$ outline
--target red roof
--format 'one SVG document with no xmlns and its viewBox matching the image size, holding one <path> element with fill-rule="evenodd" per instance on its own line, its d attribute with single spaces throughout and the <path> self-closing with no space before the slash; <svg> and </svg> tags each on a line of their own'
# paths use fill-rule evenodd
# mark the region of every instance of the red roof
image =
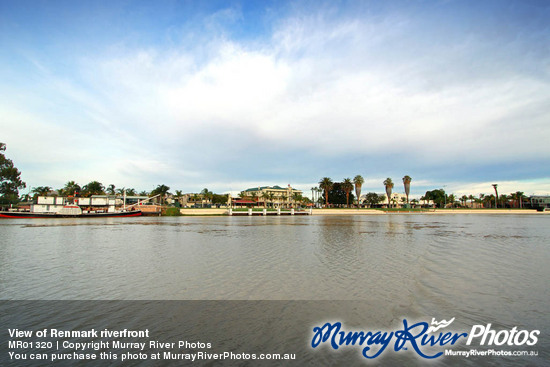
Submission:
<svg viewBox="0 0 550 367">
<path fill-rule="evenodd" d="M 233 200 L 233 203 L 244 204 L 255 204 L 258 202 L 247 200 Z"/>
</svg>

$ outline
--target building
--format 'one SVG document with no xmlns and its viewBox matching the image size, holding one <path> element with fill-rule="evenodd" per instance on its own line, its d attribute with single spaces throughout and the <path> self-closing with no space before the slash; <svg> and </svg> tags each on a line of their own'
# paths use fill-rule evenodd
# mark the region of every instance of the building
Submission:
<svg viewBox="0 0 550 367">
<path fill-rule="evenodd" d="M 550 208 L 550 196 L 530 196 L 530 203 L 532 208 L 535 209 L 540 209 L 544 210 L 544 208 Z"/>
<path fill-rule="evenodd" d="M 241 192 L 240 199 L 234 199 L 233 204 L 238 206 L 241 202 L 245 202 L 250 205 L 250 203 L 254 204 L 257 206 L 284 207 L 292 207 L 297 205 L 300 200 L 296 198 L 302 198 L 303 192 L 294 188 L 289 185 L 285 188 L 276 185 L 274 186 L 265 186 L 247 189 Z"/>
</svg>

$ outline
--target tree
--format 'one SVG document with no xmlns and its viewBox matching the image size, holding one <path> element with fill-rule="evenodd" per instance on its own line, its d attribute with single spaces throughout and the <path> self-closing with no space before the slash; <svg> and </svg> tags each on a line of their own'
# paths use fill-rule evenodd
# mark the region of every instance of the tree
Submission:
<svg viewBox="0 0 550 367">
<path fill-rule="evenodd" d="M 82 188 L 82 192 L 84 196 L 99 195 L 104 195 L 105 193 L 103 184 L 97 181 L 92 181 L 86 185 Z"/>
<path fill-rule="evenodd" d="M 26 183 L 21 180 L 21 173 L 14 165 L 11 159 L 6 158 L 3 152 L 6 150 L 6 145 L 0 142 L 0 204 L 14 204 L 18 202 L 19 198 L 19 189 L 22 189 L 26 187 Z"/>
<path fill-rule="evenodd" d="M 115 186 L 114 184 L 110 184 L 107 188 L 106 190 L 108 194 L 113 195 L 115 195 Z"/>
<path fill-rule="evenodd" d="M 525 199 L 524 192 L 518 191 L 517 191 L 514 195 L 516 199 L 519 203 L 519 208 L 522 208 L 522 204 L 524 197 Z"/>
<path fill-rule="evenodd" d="M 177 205 L 176 206 L 180 207 L 181 205 L 180 201 L 183 196 L 183 192 L 180 190 L 176 190 L 175 193 L 174 197 L 176 201 Z"/>
<path fill-rule="evenodd" d="M 379 195 L 373 192 L 370 192 L 366 194 L 365 200 L 367 204 L 371 207 L 375 206 L 376 205 L 384 199 L 383 195 Z"/>
<path fill-rule="evenodd" d="M 358 208 L 360 206 L 360 202 L 362 184 L 364 183 L 364 180 L 362 176 L 360 175 L 356 175 L 353 180 L 353 182 L 355 186 L 355 190 L 356 194 Z"/>
<path fill-rule="evenodd" d="M 299 204 L 301 203 L 303 199 L 302 200 L 302 195 L 300 193 L 296 192 L 295 191 L 292 195 L 292 200 L 293 198 L 294 202 Z"/>
<path fill-rule="evenodd" d="M 159 185 L 150 193 L 151 198 L 152 197 L 158 195 L 160 195 L 161 201 L 161 203 L 164 203 L 166 199 L 166 195 L 169 194 L 170 187 L 167 186 L 163 184 Z"/>
<path fill-rule="evenodd" d="M 454 194 L 450 194 L 448 197 L 448 201 L 451 205 L 451 208 L 455 207 L 454 206 L 455 200 L 455 196 Z"/>
<path fill-rule="evenodd" d="M 388 204 L 388 208 L 392 207 L 391 206 L 390 202 L 391 198 L 392 190 L 394 186 L 394 184 L 391 178 L 387 178 L 383 183 L 384 184 L 387 196 Z"/>
<path fill-rule="evenodd" d="M 73 195 L 75 196 L 80 193 L 81 189 L 80 185 L 78 184 L 74 181 L 68 181 L 65 185 L 61 191 L 62 195 L 69 196 Z"/>
<path fill-rule="evenodd" d="M 269 195 L 269 199 L 271 202 L 271 207 L 275 206 L 273 205 L 273 201 L 275 196 L 273 192 L 271 192 L 267 195 Z"/>
<path fill-rule="evenodd" d="M 262 198 L 264 199 L 264 208 L 267 208 L 267 202 L 270 196 L 270 194 L 266 191 L 265 190 L 262 194 Z"/>
<path fill-rule="evenodd" d="M 446 200 L 446 195 L 444 190 L 442 189 L 434 189 L 436 190 L 428 191 L 426 192 L 423 200 L 429 201 L 432 200 L 437 206 L 441 208 Z"/>
<path fill-rule="evenodd" d="M 251 194 L 252 200 L 256 202 L 258 201 L 258 197 L 259 195 L 257 191 L 253 191 Z"/>
<path fill-rule="evenodd" d="M 281 206 L 282 207 L 284 207 L 284 203 L 287 199 L 288 198 L 286 194 L 282 194 L 281 196 L 280 194 Z"/>
<path fill-rule="evenodd" d="M 332 180 L 328 177 L 323 177 L 319 183 L 320 188 L 323 190 L 324 190 L 325 196 L 325 203 L 328 208 L 329 203 L 328 200 L 328 194 L 331 189 L 332 189 L 333 185 L 333 184 Z"/>
<path fill-rule="evenodd" d="M 404 176 L 402 180 L 403 180 L 406 197 L 406 201 L 408 205 L 409 203 L 410 184 L 412 180 L 412 179 L 410 176 L 406 175 L 407 176 Z"/>
<path fill-rule="evenodd" d="M 499 198 L 498 193 L 498 189 L 497 191 L 498 184 L 493 184 L 492 186 L 494 187 L 495 193 L 495 208 L 498 208 L 498 196 Z"/>
<path fill-rule="evenodd" d="M 338 182 L 334 182 L 332 188 L 329 192 L 328 195 L 329 203 L 332 205 L 336 204 L 341 205 L 345 205 L 348 201 L 346 193 L 343 189 L 342 187 L 343 183 Z M 353 194 L 351 192 L 349 195 L 349 202 L 353 202 L 355 198 Z"/>
<path fill-rule="evenodd" d="M 35 194 L 34 196 L 35 198 L 38 196 L 47 196 L 51 191 L 52 193 L 52 187 L 46 186 L 40 186 L 32 188 L 31 192 Z"/>
<path fill-rule="evenodd" d="M 348 208 L 349 206 L 349 195 L 350 193 L 353 189 L 353 183 L 350 178 L 345 178 L 341 185 L 342 190 L 346 193 L 346 204 Z"/>
<path fill-rule="evenodd" d="M 468 199 L 468 196 L 464 195 L 461 198 L 462 204 L 465 208 L 466 207 L 466 203 Z"/>
<path fill-rule="evenodd" d="M 471 203 L 471 207 L 473 208 L 473 203 L 475 198 L 471 193 L 468 197 L 468 199 L 469 199 Z"/>
</svg>

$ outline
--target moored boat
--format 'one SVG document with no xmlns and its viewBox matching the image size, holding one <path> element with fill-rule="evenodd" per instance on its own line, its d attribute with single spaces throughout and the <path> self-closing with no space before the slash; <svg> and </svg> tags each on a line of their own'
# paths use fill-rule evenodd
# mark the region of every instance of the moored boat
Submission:
<svg viewBox="0 0 550 367">
<path fill-rule="evenodd" d="M 38 213 L 27 211 L 0 211 L 0 218 L 95 218 L 104 217 L 102 218 L 111 217 L 130 217 L 141 216 L 142 212 L 139 210 L 129 210 L 131 211 L 108 212 L 87 212 L 78 214 L 60 213 L 61 212 L 53 213 Z"/>
<path fill-rule="evenodd" d="M 116 208 L 116 199 L 104 196 L 96 196 L 91 198 L 76 198 L 54 197 L 38 197 L 36 204 L 32 204 L 29 210 L 20 211 L 14 210 L 0 211 L 0 218 L 82 218 L 129 217 L 142 216 L 141 210 L 137 210 L 133 207 L 128 209 L 126 206 Z"/>
</svg>

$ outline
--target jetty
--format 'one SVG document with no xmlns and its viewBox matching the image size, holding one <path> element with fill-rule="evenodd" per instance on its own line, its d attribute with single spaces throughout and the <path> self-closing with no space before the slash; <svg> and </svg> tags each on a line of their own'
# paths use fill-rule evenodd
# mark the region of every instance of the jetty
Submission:
<svg viewBox="0 0 550 367">
<path fill-rule="evenodd" d="M 245 211 L 234 210 L 230 208 L 226 213 L 230 216 L 270 216 L 293 215 L 312 215 L 312 209 L 306 210 L 296 210 L 291 208 L 290 210 L 282 210 L 279 208 L 275 210 L 270 210 L 264 209 L 260 211 L 258 210 L 254 210 L 251 208 Z"/>
</svg>

